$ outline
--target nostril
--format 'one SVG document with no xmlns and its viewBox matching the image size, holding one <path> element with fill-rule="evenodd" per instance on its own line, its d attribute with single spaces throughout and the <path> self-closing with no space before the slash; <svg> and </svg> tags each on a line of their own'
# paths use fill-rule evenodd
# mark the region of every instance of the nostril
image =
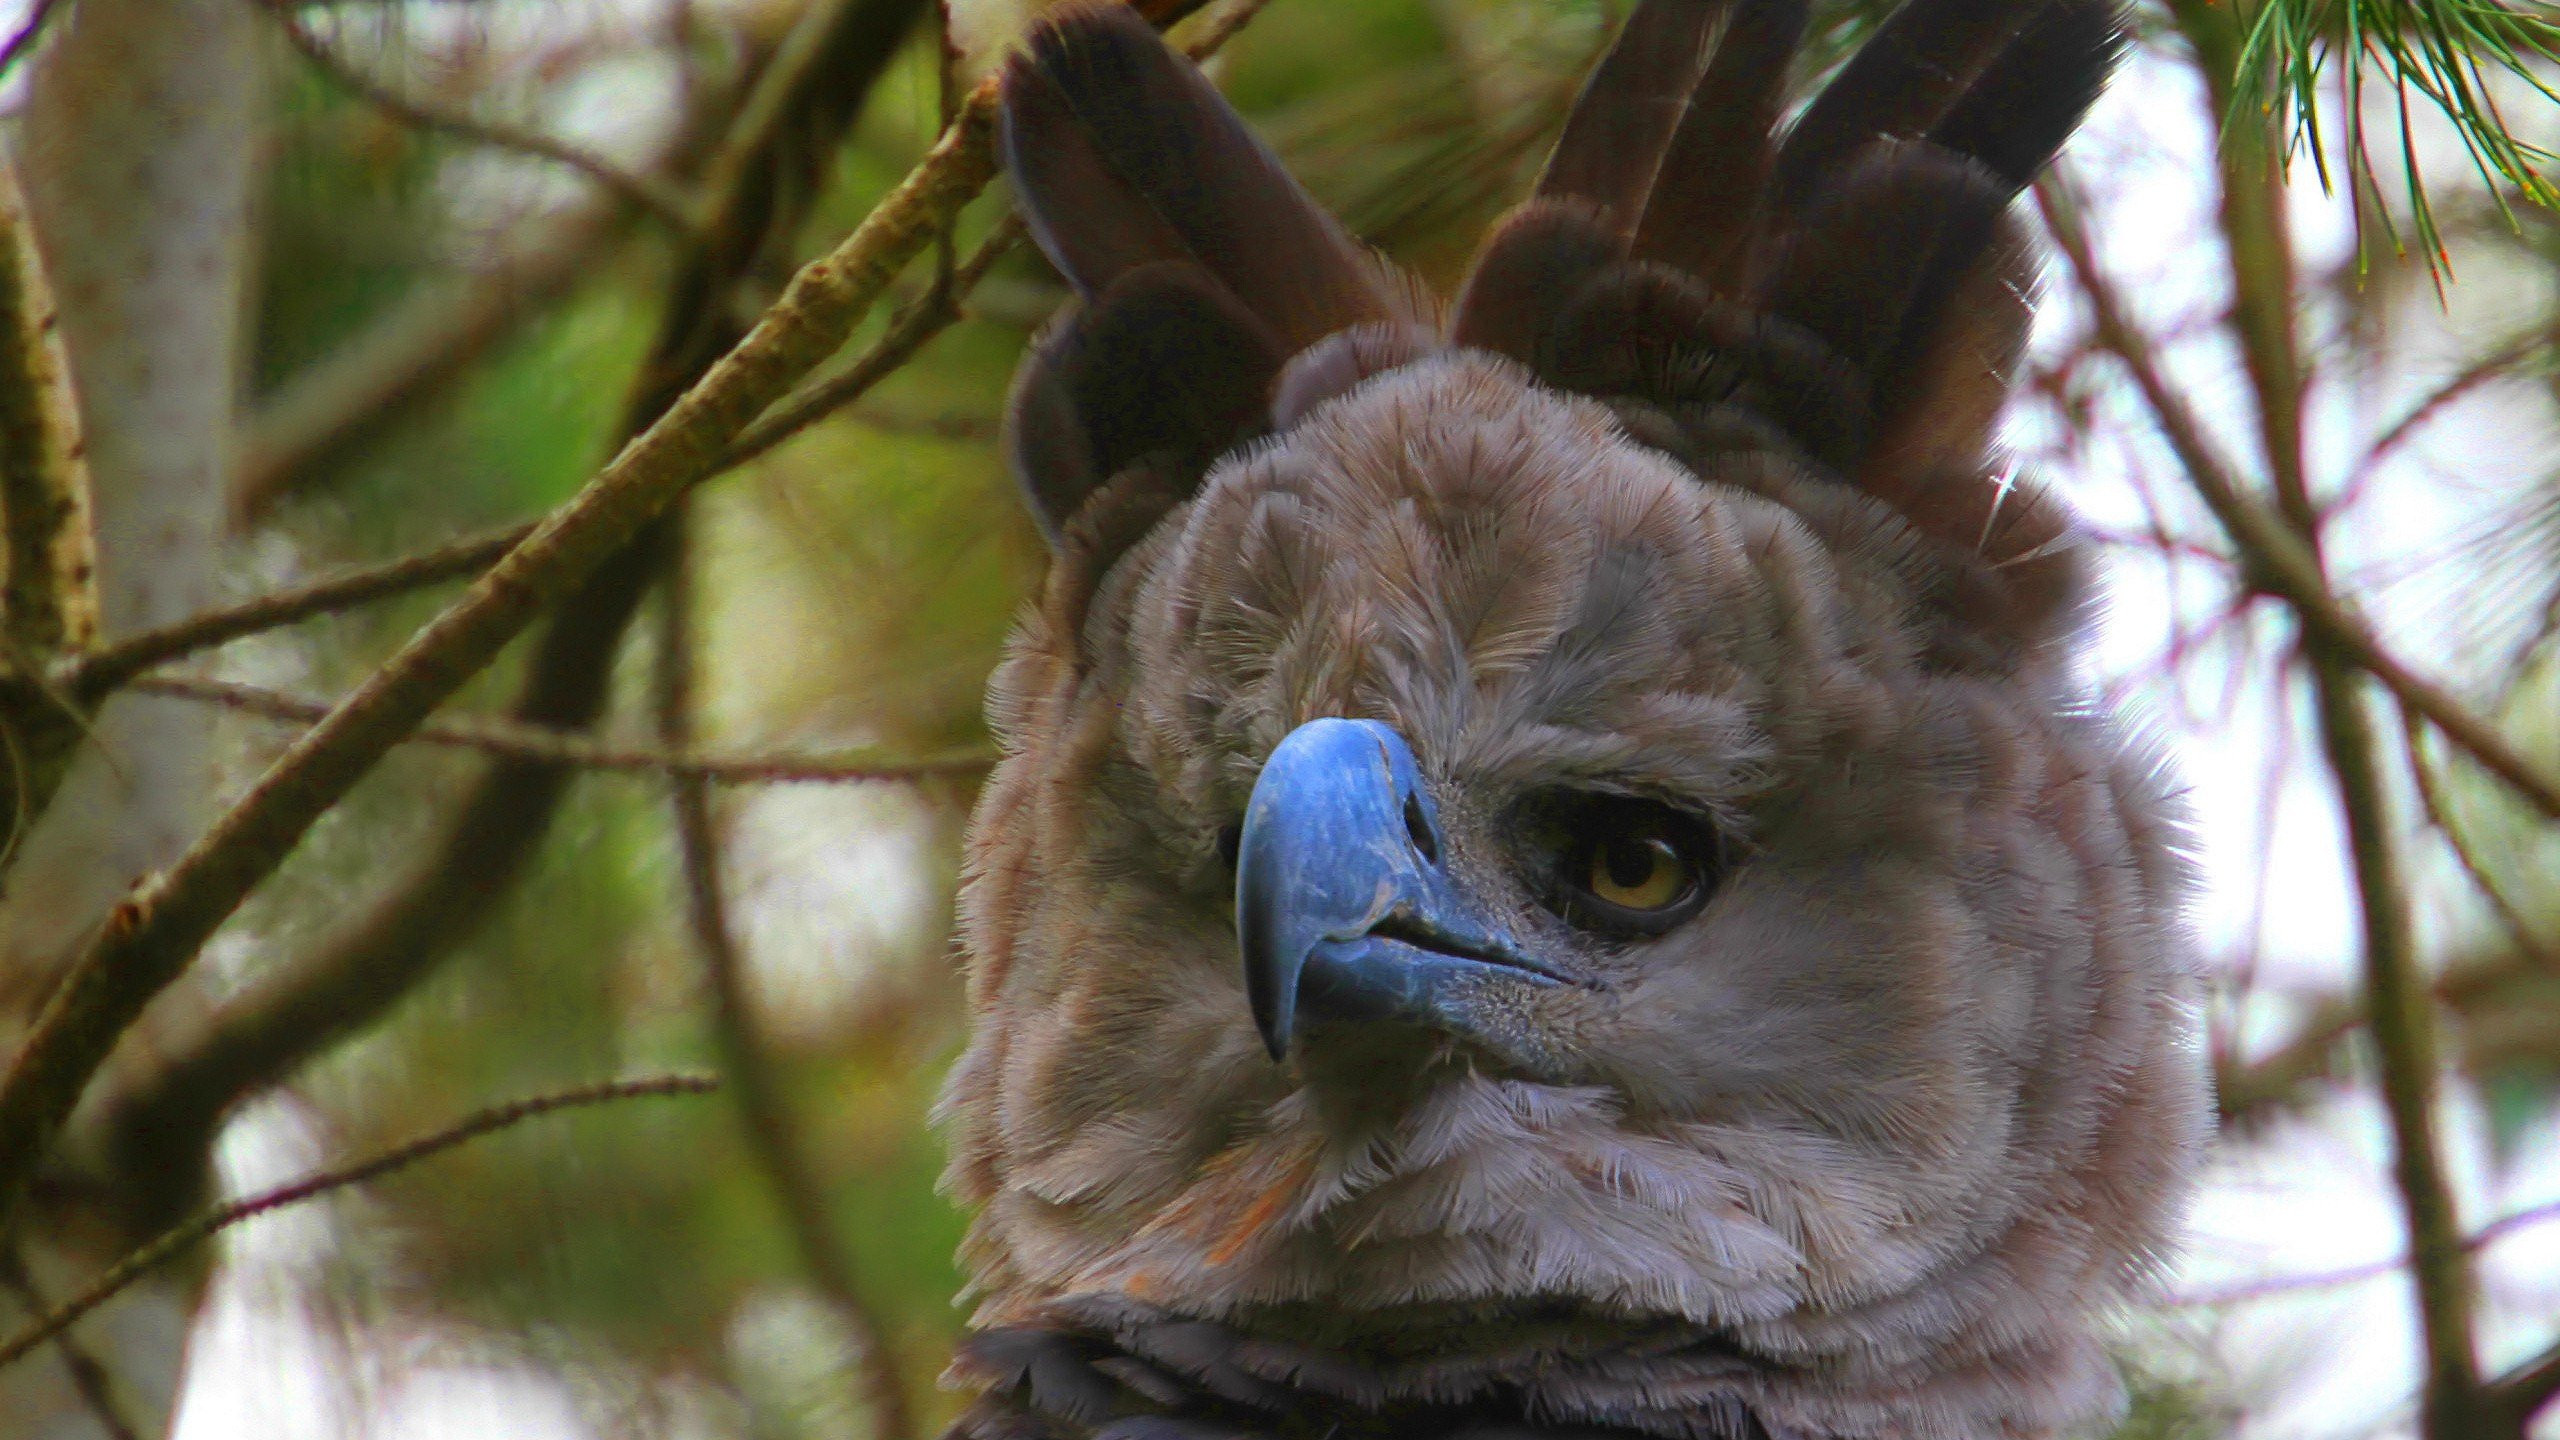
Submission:
<svg viewBox="0 0 2560 1440">
<path fill-rule="evenodd" d="M 1403 819 L 1413 844 L 1427 862 L 1434 864 L 1440 863 L 1438 840 L 1423 810 L 1417 793 L 1408 793 L 1404 800 Z"/>
</svg>

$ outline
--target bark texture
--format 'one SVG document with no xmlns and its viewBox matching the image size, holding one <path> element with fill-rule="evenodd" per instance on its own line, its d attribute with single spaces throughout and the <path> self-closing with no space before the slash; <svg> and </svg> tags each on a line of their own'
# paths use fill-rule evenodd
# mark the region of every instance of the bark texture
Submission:
<svg viewBox="0 0 2560 1440">
<path fill-rule="evenodd" d="M 253 10 L 230 0 L 80 0 L 34 68 L 19 161 L 39 252 L 51 281 L 88 447 L 97 551 L 99 627 L 109 640 L 201 610 L 212 594 L 243 334 L 251 198 L 258 159 L 264 55 Z M 179 854 L 203 822 L 210 792 L 204 717 L 184 702 L 128 694 L 104 706 L 53 803 L 23 836 L 0 901 L 0 1044 L 13 1048 L 74 948 L 141 877 Z M 178 1380 L 192 1284 L 177 1276 L 135 1289 L 72 1332 L 88 1364 L 69 1364 L 66 1353 L 0 1374 L 0 1405 L 26 1433 L 56 1438 L 162 1430 Z M 81 1178 L 78 1134 L 39 1186 L 4 1309 L 55 1296 L 148 1233 L 154 1217 L 132 1213 Z M 147 1209 L 192 1198 L 143 1192 Z"/>
</svg>

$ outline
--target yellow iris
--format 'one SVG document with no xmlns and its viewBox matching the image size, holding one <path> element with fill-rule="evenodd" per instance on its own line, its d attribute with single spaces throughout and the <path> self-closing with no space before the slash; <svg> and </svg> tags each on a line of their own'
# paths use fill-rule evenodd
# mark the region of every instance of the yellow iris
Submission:
<svg viewBox="0 0 2560 1440">
<path fill-rule="evenodd" d="M 1693 882 L 1689 866 L 1671 841 L 1657 834 L 1642 833 L 1615 837 L 1594 847 L 1584 888 L 1595 898 L 1622 909 L 1639 912 L 1664 909 L 1685 898 Z"/>
</svg>

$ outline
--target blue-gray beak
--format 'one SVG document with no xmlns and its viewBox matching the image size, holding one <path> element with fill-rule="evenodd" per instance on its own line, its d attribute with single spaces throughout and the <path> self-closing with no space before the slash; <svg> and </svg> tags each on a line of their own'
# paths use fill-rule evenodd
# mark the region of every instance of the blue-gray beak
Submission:
<svg viewBox="0 0 2560 1440">
<path fill-rule="evenodd" d="M 1559 977 L 1531 957 L 1446 872 L 1438 815 L 1408 745 L 1392 728 L 1370 720 L 1319 719 L 1293 730 L 1267 759 L 1250 799 L 1238 846 L 1236 916 L 1247 990 L 1257 1027 L 1275 1061 L 1283 1059 L 1301 1023 L 1316 1020 L 1393 1020 L 1464 1033 L 1469 1010 L 1494 987 L 1558 984 Z"/>
</svg>

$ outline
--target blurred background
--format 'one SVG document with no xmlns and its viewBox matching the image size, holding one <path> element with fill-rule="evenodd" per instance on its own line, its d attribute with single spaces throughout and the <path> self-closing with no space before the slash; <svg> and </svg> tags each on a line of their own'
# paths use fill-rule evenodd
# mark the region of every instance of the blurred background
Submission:
<svg viewBox="0 0 2560 1440">
<path fill-rule="evenodd" d="M 494 1103 L 622 1075 L 721 1071 L 719 1095 L 628 1100 L 537 1119 L 223 1233 L 0 1375 L 0 1433 L 56 1437 L 878 1437 L 931 1435 L 953 1407 L 934 1383 L 963 1315 L 930 1109 L 962 1020 L 949 920 L 958 839 L 985 755 L 982 684 L 1044 560 L 995 445 L 1010 368 L 1063 289 L 1004 228 L 999 186 L 847 350 L 843 404 L 720 477 L 465 693 L 439 742 L 406 745 L 331 816 L 121 1052 L 41 1193 L 43 1219 L 0 1293 L 8 1329 L 197 1207 L 349 1163 Z M 2207 469 L 2317 508 L 2332 587 L 2395 653 L 2540 767 L 2560 767 L 2559 228 L 2530 166 L 2560 131 L 2542 58 L 2462 70 L 2456 115 L 2393 82 L 2396 56 L 2424 83 L 2426 5 L 2314 4 L 2258 89 L 2232 85 L 2253 5 L 2145 3 L 2136 52 L 2038 202 L 2064 232 L 2009 435 L 2019 465 L 2057 481 L 2104 539 L 2110 584 L 2088 663 L 2104 702 L 2160 738 L 2194 810 L 2209 1045 L 2225 1116 L 2185 1249 L 2122 1336 L 2138 1436 L 2341 1437 L 2414 1433 L 2424 1355 L 2384 1087 L 2362 1024 L 2362 892 L 2291 611 L 2251 590 L 2195 480 Z M 79 47 L 173 67 L 205 157 L 171 186 L 237 193 L 212 219 L 166 208 L 148 222 L 213 237 L 188 313 L 210 313 L 199 352 L 153 326 L 121 337 L 211 386 L 183 542 L 121 541 L 101 508 L 103 575 L 154 575 L 188 613 L 487 533 L 555 506 L 739 335 L 797 264 L 837 243 L 934 140 L 953 101 L 1025 21 L 1026 1 L 642 0 L 165 0 L 163 61 L 100 36 L 164 0 L 0 6 L 32 34 L 0 93 L 40 231 L 89 163 L 116 162 L 129 97 L 79 77 Z M 2367 794 L 2387 819 L 2440 1051 L 2425 1105 L 2479 1289 L 2469 1309 L 2485 1371 L 2525 1365 L 2560 1341 L 2560 872 L 2551 817 L 2383 696 Z M 1322 201 L 1447 292 L 1485 224 L 1522 194 L 1621 0 L 1271 0 L 1211 64 L 1224 87 Z M 175 660 L 128 702 L 147 735 L 36 826 L 4 903 L 7 1035 L 42 995 L 47 938 L 96 921 L 70 870 L 191 822 L 258 774 L 318 705 L 352 687 L 451 592 L 423 584 Z M 2474 5 L 2486 46 L 2549 32 L 2550 12 Z M 1821 5 L 1821 66 L 1888 5 Z M 188 793 L 174 818 L 130 803 L 139 765 Z M 2231 113 L 2297 151 L 2288 169 L 2220 135 Z M 79 256 L 47 257 L 78 345 Z M 854 360 L 884 337 L 914 355 L 873 384 Z M 2362 64 L 2337 48 L 2360 12 Z"/>
</svg>

